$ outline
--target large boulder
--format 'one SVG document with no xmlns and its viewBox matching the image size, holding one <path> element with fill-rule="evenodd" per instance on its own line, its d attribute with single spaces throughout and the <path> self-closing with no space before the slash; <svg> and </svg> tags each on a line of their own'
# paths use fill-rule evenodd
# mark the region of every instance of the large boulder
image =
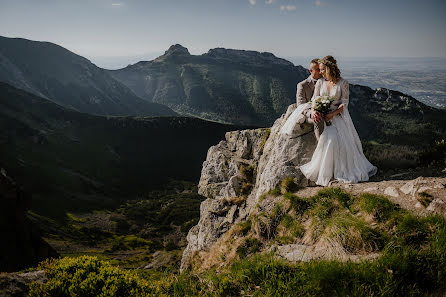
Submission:
<svg viewBox="0 0 446 297">
<path fill-rule="evenodd" d="M 309 161 L 316 146 L 316 139 L 313 131 L 297 137 L 282 135 L 278 133 L 283 125 L 290 115 L 296 108 L 298 104 L 291 104 L 283 115 L 277 119 L 271 128 L 266 128 L 226 132 L 225 140 L 209 148 L 206 159 L 203 164 L 201 176 L 199 183 L 199 193 L 208 198 L 201 203 L 200 210 L 200 219 L 197 225 L 191 228 L 187 236 L 188 245 L 183 253 L 180 271 L 184 271 L 190 264 L 190 260 L 193 254 L 208 249 L 236 223 L 247 218 L 262 194 L 279 186 L 283 179 L 292 178 L 295 185 L 303 187 L 308 185 L 308 181 L 299 170 L 299 166 Z"/>
</svg>

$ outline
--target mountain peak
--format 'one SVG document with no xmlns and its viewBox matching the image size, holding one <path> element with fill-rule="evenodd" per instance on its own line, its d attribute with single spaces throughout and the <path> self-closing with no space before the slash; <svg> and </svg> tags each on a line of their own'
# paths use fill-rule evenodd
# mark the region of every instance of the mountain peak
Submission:
<svg viewBox="0 0 446 297">
<path fill-rule="evenodd" d="M 210 56 L 216 58 L 225 59 L 229 59 L 233 61 L 254 63 L 267 64 L 274 64 L 286 66 L 294 66 L 293 63 L 281 58 L 276 57 L 275 55 L 269 52 L 261 52 L 250 50 L 243 50 L 220 48 L 215 48 L 209 50 L 205 55 Z"/>
<path fill-rule="evenodd" d="M 175 55 L 190 55 L 188 49 L 179 44 L 175 44 L 175 45 L 170 46 L 168 50 L 166 52 L 165 50 L 164 56 Z"/>
</svg>

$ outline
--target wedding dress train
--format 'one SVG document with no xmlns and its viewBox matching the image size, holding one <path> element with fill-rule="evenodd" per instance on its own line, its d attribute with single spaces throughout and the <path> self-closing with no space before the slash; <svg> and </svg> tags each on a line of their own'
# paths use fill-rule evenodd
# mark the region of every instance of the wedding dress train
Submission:
<svg viewBox="0 0 446 297">
<path fill-rule="evenodd" d="M 366 181 L 377 172 L 377 167 L 371 164 L 364 155 L 361 142 L 348 111 L 349 95 L 349 86 L 347 81 L 341 78 L 329 93 L 324 78 L 317 80 L 312 100 L 317 96 L 329 95 L 335 98 L 335 105 L 344 104 L 343 111 L 331 120 L 332 125 L 328 126 L 324 122 L 324 129 L 320 137 L 310 162 L 300 166 L 300 169 L 305 176 L 319 185 L 327 186 L 332 179 L 338 180 L 347 183 L 355 183 L 361 181 Z"/>
</svg>

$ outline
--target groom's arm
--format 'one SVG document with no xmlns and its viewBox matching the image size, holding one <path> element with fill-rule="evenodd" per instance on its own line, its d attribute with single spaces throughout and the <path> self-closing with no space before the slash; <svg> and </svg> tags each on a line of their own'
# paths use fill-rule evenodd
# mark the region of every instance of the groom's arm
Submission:
<svg viewBox="0 0 446 297">
<path fill-rule="evenodd" d="M 307 99 L 305 96 L 305 94 L 303 86 L 304 81 L 299 83 L 298 83 L 297 87 L 296 100 L 298 105 L 306 103 L 312 100 L 311 99 L 310 97 L 307 101 Z M 304 109 L 303 113 L 308 120 L 306 121 L 311 122 L 315 121 L 316 123 L 320 121 L 321 120 L 321 116 L 318 112 L 313 110 L 310 105 L 305 111 Z"/>
<path fill-rule="evenodd" d="M 297 84 L 296 100 L 297 104 L 298 105 L 303 104 L 309 101 L 305 99 L 305 93 L 303 87 L 303 83 L 301 82 Z"/>
</svg>

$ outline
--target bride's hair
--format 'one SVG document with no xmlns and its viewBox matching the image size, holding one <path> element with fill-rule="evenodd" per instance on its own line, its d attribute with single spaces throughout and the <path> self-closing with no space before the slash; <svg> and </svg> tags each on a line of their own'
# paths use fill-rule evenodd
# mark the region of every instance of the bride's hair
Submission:
<svg viewBox="0 0 446 297">
<path fill-rule="evenodd" d="M 335 82 L 339 81 L 340 77 L 341 77 L 341 73 L 337 65 L 337 63 L 333 56 L 329 55 L 321 59 L 317 62 L 324 64 L 325 65 L 328 72 L 329 77 L 331 77 L 334 81 Z"/>
</svg>

